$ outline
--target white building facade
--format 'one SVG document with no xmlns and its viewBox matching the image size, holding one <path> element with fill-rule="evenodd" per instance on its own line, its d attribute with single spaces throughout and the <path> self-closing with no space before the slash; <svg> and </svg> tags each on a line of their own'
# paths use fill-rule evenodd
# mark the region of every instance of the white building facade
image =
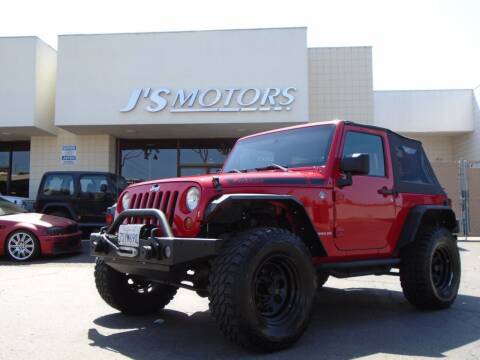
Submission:
<svg viewBox="0 0 480 360">
<path fill-rule="evenodd" d="M 76 35 L 59 36 L 57 52 L 36 37 L 0 38 L 0 192 L 20 196 L 35 198 L 40 179 L 47 170 L 93 170 L 117 173 L 131 181 L 212 172 L 219 168 L 235 139 L 259 131 L 308 122 L 342 119 L 386 127 L 422 140 L 430 157 L 436 160 L 480 159 L 480 114 L 477 94 L 472 90 L 393 91 L 373 91 L 372 49 L 368 47 L 307 48 L 305 28 L 266 29 L 126 34 Z"/>
</svg>

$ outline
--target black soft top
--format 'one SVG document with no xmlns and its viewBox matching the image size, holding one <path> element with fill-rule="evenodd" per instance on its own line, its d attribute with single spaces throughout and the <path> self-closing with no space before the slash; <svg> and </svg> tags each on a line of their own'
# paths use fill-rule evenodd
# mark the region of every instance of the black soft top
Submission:
<svg viewBox="0 0 480 360">
<path fill-rule="evenodd" d="M 392 158 L 392 163 L 395 187 L 396 191 L 402 193 L 412 193 L 434 195 L 444 195 L 445 193 L 438 180 L 425 153 L 421 142 L 417 140 L 411 139 L 384 128 L 368 125 L 359 124 L 351 122 L 345 123 L 366 128 L 371 128 L 386 131 L 389 141 L 390 151 Z"/>
</svg>

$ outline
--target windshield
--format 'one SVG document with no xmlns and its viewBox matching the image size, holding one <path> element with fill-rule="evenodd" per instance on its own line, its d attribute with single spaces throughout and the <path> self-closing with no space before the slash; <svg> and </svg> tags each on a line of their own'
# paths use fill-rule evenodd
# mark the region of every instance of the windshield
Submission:
<svg viewBox="0 0 480 360">
<path fill-rule="evenodd" d="M 243 171 L 270 167 L 279 165 L 286 168 L 314 166 L 323 166 L 327 160 L 334 128 L 334 125 L 321 125 L 277 132 L 256 136 L 237 142 L 232 152 L 224 166 L 223 172 L 228 172 Z"/>
<path fill-rule="evenodd" d="M 27 211 L 22 208 L 2 198 L 0 198 L 0 216 L 4 215 L 8 215 L 20 213 L 24 213 Z"/>
</svg>

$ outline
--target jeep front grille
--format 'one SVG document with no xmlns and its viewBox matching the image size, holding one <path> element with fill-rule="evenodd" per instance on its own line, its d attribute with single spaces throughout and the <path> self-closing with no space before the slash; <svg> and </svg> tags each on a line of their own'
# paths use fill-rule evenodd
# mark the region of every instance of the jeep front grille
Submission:
<svg viewBox="0 0 480 360">
<path fill-rule="evenodd" d="M 151 208 L 163 211 L 170 225 L 173 224 L 179 191 L 162 191 L 152 192 L 148 191 L 148 192 L 137 193 L 133 194 L 130 203 L 130 209 L 142 209 Z M 149 218 L 129 218 L 126 223 L 133 224 L 158 224 L 157 220 Z"/>
</svg>

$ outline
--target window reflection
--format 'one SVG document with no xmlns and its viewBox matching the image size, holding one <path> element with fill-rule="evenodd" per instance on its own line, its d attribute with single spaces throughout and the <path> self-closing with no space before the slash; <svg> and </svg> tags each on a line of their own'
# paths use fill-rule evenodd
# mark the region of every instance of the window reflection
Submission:
<svg viewBox="0 0 480 360">
<path fill-rule="evenodd" d="M 9 161 L 9 152 L 7 151 L 0 151 L 0 193 L 3 194 L 7 194 L 8 188 L 8 183 Z"/>
<path fill-rule="evenodd" d="M 181 167 L 180 172 L 180 176 L 191 176 L 195 175 L 212 174 L 217 173 L 220 169 L 221 171 L 221 167 Z"/>
<path fill-rule="evenodd" d="M 11 173 L 10 194 L 16 196 L 28 197 L 29 188 L 30 166 L 30 151 L 12 151 L 12 168 Z"/>
<path fill-rule="evenodd" d="M 150 139 L 146 140 L 129 140 L 125 139 L 120 141 L 119 145 L 120 151 L 119 161 L 120 175 L 124 176 L 130 183 L 153 179 L 157 179 L 181 176 L 188 176 L 202 174 L 215 173 L 222 168 L 224 162 L 234 143 L 234 139 L 210 139 L 154 140 Z"/>
<path fill-rule="evenodd" d="M 121 150 L 121 175 L 131 182 L 136 182 L 154 179 L 158 179 L 170 177 L 175 177 L 177 172 L 177 149 L 167 149 L 151 148 L 149 147 L 144 149 L 133 149 Z"/>
<path fill-rule="evenodd" d="M 215 148 L 200 148 L 196 149 L 180 149 L 180 164 L 223 164 L 224 161 L 227 154 L 221 149 Z"/>
<path fill-rule="evenodd" d="M 74 180 L 72 175 L 64 174 L 52 174 L 48 175 L 44 182 L 43 189 L 43 194 L 50 196 L 68 196 L 73 195 L 74 191 Z"/>
<path fill-rule="evenodd" d="M 23 197 L 28 197 L 29 193 L 30 161 L 30 143 L 26 141 L 20 141 L 16 142 L 0 142 L 0 194 Z"/>
</svg>

